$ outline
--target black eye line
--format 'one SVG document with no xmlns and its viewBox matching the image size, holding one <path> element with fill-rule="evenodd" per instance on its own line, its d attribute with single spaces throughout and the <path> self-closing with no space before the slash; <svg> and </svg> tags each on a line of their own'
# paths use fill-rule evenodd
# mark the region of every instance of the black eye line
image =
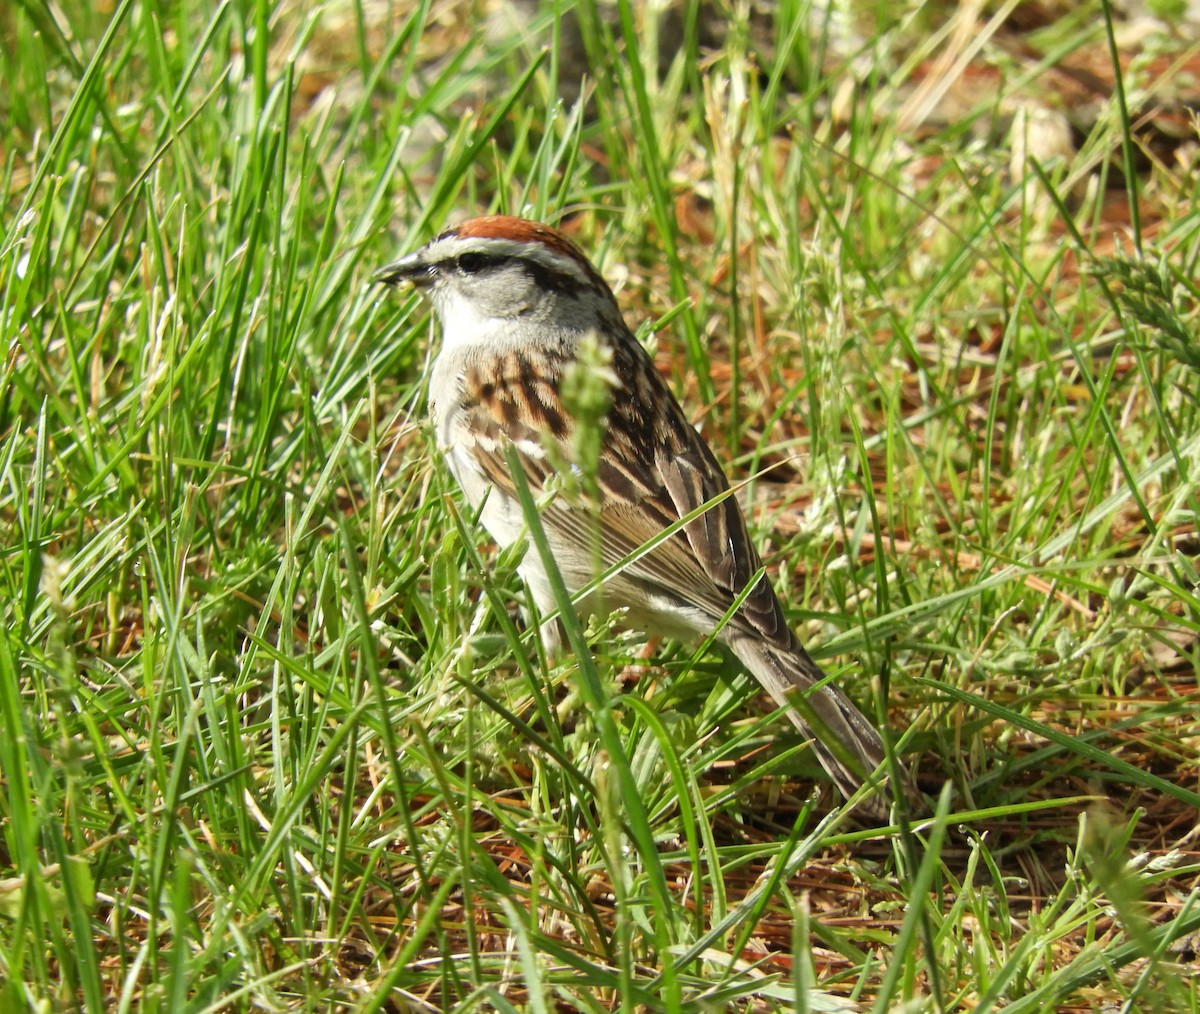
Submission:
<svg viewBox="0 0 1200 1014">
<path fill-rule="evenodd" d="M 455 256 L 447 258 L 438 265 L 441 270 L 457 271 L 460 275 L 475 276 L 518 261 L 525 271 L 544 290 L 567 295 L 576 295 L 588 286 L 569 273 L 557 270 L 534 259 L 511 254 L 488 253 L 476 250 L 469 250 Z"/>
<path fill-rule="evenodd" d="M 513 258 L 504 255 L 488 254 L 476 251 L 468 251 L 455 258 L 455 265 L 460 272 L 467 274 L 475 274 L 501 266 Z"/>
</svg>

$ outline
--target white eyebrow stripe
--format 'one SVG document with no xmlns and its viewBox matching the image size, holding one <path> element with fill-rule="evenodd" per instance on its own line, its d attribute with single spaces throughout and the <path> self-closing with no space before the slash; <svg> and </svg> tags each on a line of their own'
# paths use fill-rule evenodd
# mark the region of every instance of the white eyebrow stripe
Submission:
<svg viewBox="0 0 1200 1014">
<path fill-rule="evenodd" d="M 496 237 L 460 237 L 452 235 L 430 243 L 426 249 L 428 260 L 432 263 L 451 261 L 468 252 L 476 252 L 487 255 L 529 260 L 552 272 L 570 275 L 579 285 L 589 287 L 593 284 L 590 271 L 575 257 L 558 252 L 535 240 L 525 242 Z"/>
</svg>

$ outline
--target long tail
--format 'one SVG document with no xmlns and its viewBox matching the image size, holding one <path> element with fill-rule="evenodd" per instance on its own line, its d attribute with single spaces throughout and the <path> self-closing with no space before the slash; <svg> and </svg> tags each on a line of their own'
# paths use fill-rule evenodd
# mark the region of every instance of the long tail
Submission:
<svg viewBox="0 0 1200 1014">
<path fill-rule="evenodd" d="M 884 744 L 878 731 L 839 687 L 827 681 L 826 675 L 795 639 L 789 649 L 780 649 L 758 638 L 742 635 L 727 638 L 727 645 L 778 703 L 788 708 L 789 715 L 800 731 L 811 736 L 814 753 L 841 793 L 848 798 L 859 789 L 868 776 L 878 768 L 885 756 Z M 861 804 L 861 812 L 872 817 L 887 817 L 888 797 L 882 793 Z M 914 790 L 906 783 L 900 790 L 911 798 Z"/>
</svg>

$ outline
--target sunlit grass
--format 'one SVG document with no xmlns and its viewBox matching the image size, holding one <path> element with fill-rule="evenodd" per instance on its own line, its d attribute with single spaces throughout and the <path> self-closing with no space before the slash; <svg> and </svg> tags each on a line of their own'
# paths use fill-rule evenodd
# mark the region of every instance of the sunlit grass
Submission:
<svg viewBox="0 0 1200 1014">
<path fill-rule="evenodd" d="M 698 8 L 677 24 L 621 3 L 613 17 L 580 7 L 581 38 L 552 6 L 516 30 L 471 7 L 117 4 L 1 10 L 0 299 L 0 611 L 0 1008 L 7 1010 L 749 1009 L 1086 1010 L 1108 1003 L 1168 1012 L 1200 1009 L 1192 975 L 1197 912 L 1196 462 L 1198 457 L 1195 179 L 1164 157 L 1138 164 L 1140 77 L 1092 124 L 1075 157 L 1013 164 L 1008 126 L 1031 66 L 1015 67 L 961 116 L 917 115 L 932 61 L 972 40 L 946 11 L 929 9 L 895 24 L 783 2 L 763 21 L 737 13 L 718 39 Z M 734 477 L 789 615 L 822 664 L 887 725 L 930 799 L 930 812 L 863 829 L 829 795 L 804 743 L 730 662 L 690 644 L 657 646 L 609 622 L 567 626 L 577 650 L 553 659 L 522 620 L 515 554 L 495 552 L 456 493 L 425 423 L 422 375 L 435 339 L 419 300 L 370 285 L 371 271 L 463 214 L 502 209 L 566 225 L 614 284 L 627 316 Z M 1069 17 L 1029 37 L 1054 58 L 1107 44 L 1103 23 Z M 581 92 L 569 81 L 582 52 L 593 69 Z"/>
</svg>

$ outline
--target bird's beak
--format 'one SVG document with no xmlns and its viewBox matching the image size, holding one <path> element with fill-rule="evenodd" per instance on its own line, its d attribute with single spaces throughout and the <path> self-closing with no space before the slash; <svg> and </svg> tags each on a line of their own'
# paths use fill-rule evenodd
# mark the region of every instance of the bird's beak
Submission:
<svg viewBox="0 0 1200 1014">
<path fill-rule="evenodd" d="M 426 259 L 422 250 L 418 250 L 377 270 L 372 277 L 374 282 L 392 285 L 396 285 L 406 281 L 418 288 L 426 288 L 432 285 L 436 279 L 436 268 Z"/>
</svg>

